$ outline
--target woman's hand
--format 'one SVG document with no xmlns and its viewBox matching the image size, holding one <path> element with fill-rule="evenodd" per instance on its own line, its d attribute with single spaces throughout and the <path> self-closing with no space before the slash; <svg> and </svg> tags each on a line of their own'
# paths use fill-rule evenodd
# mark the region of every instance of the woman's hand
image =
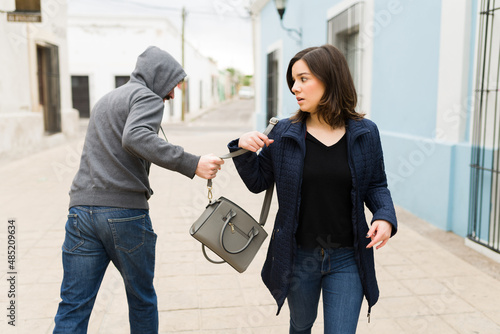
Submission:
<svg viewBox="0 0 500 334">
<path fill-rule="evenodd" d="M 254 131 L 243 134 L 240 138 L 238 144 L 239 147 L 246 149 L 252 152 L 256 152 L 265 145 L 268 146 L 274 142 L 274 140 L 269 138 L 265 135 L 257 131 Z"/>
<path fill-rule="evenodd" d="M 371 238 L 371 242 L 367 246 L 366 248 L 370 248 L 377 244 L 377 243 L 382 242 L 375 248 L 378 249 L 384 246 L 388 241 L 391 236 L 392 230 L 392 224 L 384 220 L 375 220 L 372 224 L 365 238 Z"/>
</svg>

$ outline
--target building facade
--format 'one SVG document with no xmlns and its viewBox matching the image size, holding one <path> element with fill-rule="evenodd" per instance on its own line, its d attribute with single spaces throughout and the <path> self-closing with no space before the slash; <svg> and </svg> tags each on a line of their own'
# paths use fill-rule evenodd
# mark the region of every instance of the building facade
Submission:
<svg viewBox="0 0 500 334">
<path fill-rule="evenodd" d="M 25 1 L 3 0 L 0 3 L 0 44 L 2 48 L 0 55 L 0 70 L 2 77 L 0 84 L 0 156 L 11 157 L 35 151 L 40 148 L 50 146 L 57 142 L 61 142 L 78 132 L 78 113 L 72 108 L 66 31 L 67 19 L 67 5 L 65 0 L 27 1 L 39 7 L 38 14 L 22 12 Z"/>
<path fill-rule="evenodd" d="M 182 34 L 165 16 L 148 12 L 129 13 L 124 5 L 125 11 L 109 13 L 105 10 L 97 10 L 89 13 L 80 10 L 76 2 L 74 8 L 70 8 L 68 35 L 70 55 L 70 71 L 72 80 L 73 100 L 74 107 L 79 110 L 81 117 L 88 117 L 91 109 L 98 99 L 111 90 L 128 81 L 130 75 L 134 69 L 137 58 L 148 46 L 153 45 L 167 51 L 182 64 Z M 186 40 L 184 44 L 184 68 L 187 74 L 185 81 L 185 94 L 184 117 L 189 117 L 216 104 L 225 98 L 225 94 L 220 94 L 219 90 L 223 89 L 220 77 L 225 75 L 224 71 L 220 72 L 215 62 L 204 56 Z M 171 120 L 182 120 L 183 96 L 181 90 L 176 89 L 176 98 L 166 103 L 164 118 Z"/>
<path fill-rule="evenodd" d="M 256 99 L 256 127 L 263 128 L 270 116 L 288 117 L 297 110 L 296 101 L 286 85 L 285 75 L 289 60 L 301 49 L 328 43 L 335 45 L 346 55 L 359 97 L 358 111 L 363 112 L 379 126 L 384 152 L 388 181 L 395 203 L 436 226 L 464 237 L 474 245 L 480 244 L 479 250 L 493 250 L 492 256 L 498 258 L 500 235 L 497 179 L 500 155 L 498 154 L 500 126 L 497 115 L 500 111 L 497 103 L 500 32 L 500 22 L 493 20 L 493 2 L 477 0 L 317 0 L 313 2 L 288 0 L 282 21 L 272 0 L 255 0 L 252 6 L 255 39 Z"/>
</svg>

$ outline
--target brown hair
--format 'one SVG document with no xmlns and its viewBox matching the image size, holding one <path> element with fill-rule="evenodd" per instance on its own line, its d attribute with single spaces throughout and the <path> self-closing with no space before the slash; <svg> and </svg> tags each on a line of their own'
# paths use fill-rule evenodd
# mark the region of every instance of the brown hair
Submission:
<svg viewBox="0 0 500 334">
<path fill-rule="evenodd" d="M 306 63 L 313 75 L 321 81 L 325 87 L 325 92 L 318 105 L 316 110 L 318 117 L 334 128 L 344 126 L 348 119 L 362 119 L 365 115 L 356 112 L 355 108 L 357 104 L 357 95 L 347 62 L 343 54 L 336 48 L 332 45 L 326 44 L 319 47 L 311 47 L 298 52 L 290 61 L 286 76 L 287 81 L 290 91 L 294 94 L 292 90 L 294 82 L 292 75 L 292 67 L 298 60 L 302 60 Z M 304 122 L 310 114 L 299 109 L 291 118 L 294 122 Z"/>
</svg>

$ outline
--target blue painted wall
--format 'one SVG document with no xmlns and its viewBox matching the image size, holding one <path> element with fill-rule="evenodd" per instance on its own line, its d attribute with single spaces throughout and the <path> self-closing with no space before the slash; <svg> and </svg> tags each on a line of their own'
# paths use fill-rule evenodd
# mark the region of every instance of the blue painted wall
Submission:
<svg viewBox="0 0 500 334">
<path fill-rule="evenodd" d="M 381 130 L 389 184 L 395 203 L 440 228 L 452 231 L 461 236 L 466 236 L 469 215 L 470 159 L 471 151 L 468 130 L 464 143 L 447 143 L 437 140 L 436 119 L 437 111 L 440 29 L 440 1 L 430 1 L 409 2 L 398 17 L 374 39 L 374 55 L 372 97 L 372 118 L 379 126 Z M 477 2 L 473 2 L 470 64 L 468 90 L 471 97 L 473 88 L 475 28 Z M 472 108 L 468 108 L 467 122 L 471 121 Z M 386 2 L 379 0 L 376 4 L 375 11 Z"/>
<path fill-rule="evenodd" d="M 403 1 L 395 14 L 382 16 L 387 10 L 390 0 L 377 0 L 374 6 L 374 20 L 377 24 L 374 34 L 372 85 L 371 118 L 379 125 L 381 132 L 389 184 L 395 203 L 444 229 L 448 229 L 448 215 L 450 178 L 450 164 L 452 153 L 452 147 L 435 141 L 436 115 L 438 87 L 441 2 L 433 0 L 416 1 Z"/>
<path fill-rule="evenodd" d="M 374 20 L 379 23 L 374 34 L 371 113 L 371 117 L 383 130 L 398 132 L 405 134 L 433 138 L 436 121 L 440 32 L 441 2 L 436 0 L 402 1 L 397 14 L 392 15 L 387 19 L 377 18 L 388 9 L 390 0 L 377 0 L 374 7 L 375 16 Z"/>
</svg>

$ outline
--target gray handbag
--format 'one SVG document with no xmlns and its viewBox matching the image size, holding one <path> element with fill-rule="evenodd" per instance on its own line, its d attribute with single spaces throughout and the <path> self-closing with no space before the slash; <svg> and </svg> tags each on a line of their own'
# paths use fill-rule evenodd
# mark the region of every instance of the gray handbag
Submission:
<svg viewBox="0 0 500 334">
<path fill-rule="evenodd" d="M 225 197 L 212 201 L 212 180 L 207 181 L 209 203 L 206 208 L 199 218 L 194 222 L 190 229 L 190 234 L 202 244 L 202 250 L 203 254 L 208 261 L 218 264 L 227 263 L 240 273 L 245 271 L 255 256 L 267 236 L 267 232 L 263 228 L 267 219 L 273 193 L 274 184 L 267 189 L 262 208 L 259 222 L 238 205 Z M 242 154 L 248 152 L 245 148 L 219 157 L 223 159 L 231 158 Z M 278 119 L 272 118 L 263 134 L 268 135 L 274 126 L 278 123 Z M 206 252 L 205 247 L 207 247 L 221 258 L 223 261 L 216 261 L 211 259 Z"/>
</svg>

